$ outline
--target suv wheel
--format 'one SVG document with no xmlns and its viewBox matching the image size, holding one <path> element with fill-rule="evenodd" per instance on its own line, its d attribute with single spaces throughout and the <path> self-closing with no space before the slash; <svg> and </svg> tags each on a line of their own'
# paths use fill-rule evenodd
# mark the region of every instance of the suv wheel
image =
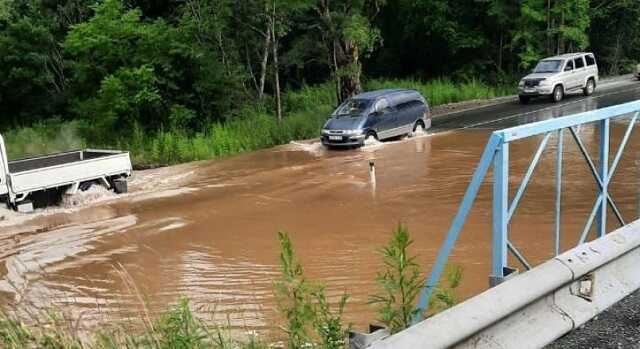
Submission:
<svg viewBox="0 0 640 349">
<path fill-rule="evenodd" d="M 520 103 L 523 104 L 528 104 L 530 101 L 530 96 L 524 96 L 520 95 L 519 98 Z"/>
<path fill-rule="evenodd" d="M 560 102 L 563 99 L 564 95 L 564 91 L 562 86 L 561 85 L 557 85 L 554 89 L 551 97 L 552 101 L 556 103 Z"/>
<path fill-rule="evenodd" d="M 595 90 L 595 82 L 593 79 L 589 79 L 584 89 L 583 88 L 583 93 L 585 96 L 589 96 L 592 95 Z"/>
</svg>

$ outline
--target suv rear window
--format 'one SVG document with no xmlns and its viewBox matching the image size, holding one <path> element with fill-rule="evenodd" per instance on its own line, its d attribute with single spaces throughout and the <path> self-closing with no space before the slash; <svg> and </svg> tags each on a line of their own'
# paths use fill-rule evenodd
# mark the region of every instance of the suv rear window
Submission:
<svg viewBox="0 0 640 349">
<path fill-rule="evenodd" d="M 578 69 L 583 68 L 585 66 L 584 61 L 582 57 L 579 57 L 574 60 L 575 62 L 575 68 Z"/>
<path fill-rule="evenodd" d="M 596 64 L 595 57 L 592 55 L 586 55 L 585 57 L 587 66 L 591 66 Z"/>
</svg>

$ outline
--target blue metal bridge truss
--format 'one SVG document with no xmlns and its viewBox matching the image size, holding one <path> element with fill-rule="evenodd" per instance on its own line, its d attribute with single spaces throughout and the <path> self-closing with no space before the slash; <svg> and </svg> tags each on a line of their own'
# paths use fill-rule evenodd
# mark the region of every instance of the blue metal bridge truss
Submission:
<svg viewBox="0 0 640 349">
<path fill-rule="evenodd" d="M 493 166 L 492 250 L 492 264 L 489 280 L 491 286 L 497 285 L 516 270 L 508 266 L 508 254 L 510 253 L 528 270 L 532 267 L 525 257 L 509 239 L 509 223 L 514 215 L 532 177 L 540 159 L 553 134 L 557 135 L 557 141 L 555 207 L 554 250 L 555 255 L 560 254 L 560 223 L 564 135 L 568 132 L 575 142 L 592 174 L 597 188 L 595 203 L 582 232 L 578 244 L 585 243 L 595 220 L 597 238 L 606 234 L 607 218 L 607 206 L 611 208 L 616 220 L 621 226 L 625 225 L 625 221 L 608 189 L 622 156 L 640 113 L 640 100 L 611 107 L 495 131 L 491 135 L 437 257 L 431 273 L 424 286 L 417 306 L 418 310 L 414 322 L 420 321 L 427 310 L 430 298 L 441 277 L 447 262 L 489 169 Z M 509 147 L 512 142 L 535 136 L 542 136 L 540 143 L 513 197 L 509 203 Z M 587 124 L 597 124 L 599 129 L 599 162 L 595 164 L 576 131 L 578 127 Z M 631 118 L 612 163 L 609 158 L 610 132 L 611 120 Z"/>
</svg>

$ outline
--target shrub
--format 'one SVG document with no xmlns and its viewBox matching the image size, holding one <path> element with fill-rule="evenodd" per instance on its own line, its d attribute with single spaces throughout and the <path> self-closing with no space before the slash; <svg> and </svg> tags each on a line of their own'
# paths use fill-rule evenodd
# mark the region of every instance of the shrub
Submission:
<svg viewBox="0 0 640 349">
<path fill-rule="evenodd" d="M 377 306 L 379 321 L 390 329 L 391 333 L 396 333 L 410 326 L 415 316 L 418 315 L 417 298 L 423 288 L 425 279 L 421 276 L 420 267 L 415 261 L 416 257 L 410 255 L 409 249 L 413 242 L 406 227 L 402 225 L 398 225 L 394 232 L 392 237 L 387 246 L 383 247 L 380 251 L 384 264 L 384 271 L 378 274 L 376 280 L 381 293 L 370 297 L 370 303 Z M 451 307 L 457 303 L 455 292 L 461 281 L 463 272 L 462 268 L 458 266 L 447 267 L 447 282 L 445 286 L 438 286 L 434 291 L 430 303 L 430 315 Z"/>
<path fill-rule="evenodd" d="M 416 314 L 416 299 L 424 283 L 418 265 L 415 261 L 416 257 L 410 256 L 408 249 L 413 242 L 406 227 L 399 224 L 388 244 L 379 251 L 384 261 L 385 270 L 377 275 L 376 281 L 380 290 L 380 294 L 371 297 L 370 302 L 378 307 L 378 320 L 388 327 L 391 333 L 396 333 L 410 326 L 413 319 Z"/>
</svg>

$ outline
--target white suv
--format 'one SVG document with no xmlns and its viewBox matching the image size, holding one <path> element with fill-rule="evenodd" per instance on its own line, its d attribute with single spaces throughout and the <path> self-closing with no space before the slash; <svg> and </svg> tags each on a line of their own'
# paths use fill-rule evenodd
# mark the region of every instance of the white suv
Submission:
<svg viewBox="0 0 640 349">
<path fill-rule="evenodd" d="M 566 93 L 581 92 L 586 96 L 591 95 L 595 90 L 598 80 L 598 69 L 595 57 L 592 53 L 572 53 L 546 58 L 540 61 L 532 72 L 521 80 L 518 86 L 519 100 L 524 104 L 528 103 L 532 97 L 545 96 L 550 97 L 552 101 L 557 102 L 561 101 Z"/>
</svg>

